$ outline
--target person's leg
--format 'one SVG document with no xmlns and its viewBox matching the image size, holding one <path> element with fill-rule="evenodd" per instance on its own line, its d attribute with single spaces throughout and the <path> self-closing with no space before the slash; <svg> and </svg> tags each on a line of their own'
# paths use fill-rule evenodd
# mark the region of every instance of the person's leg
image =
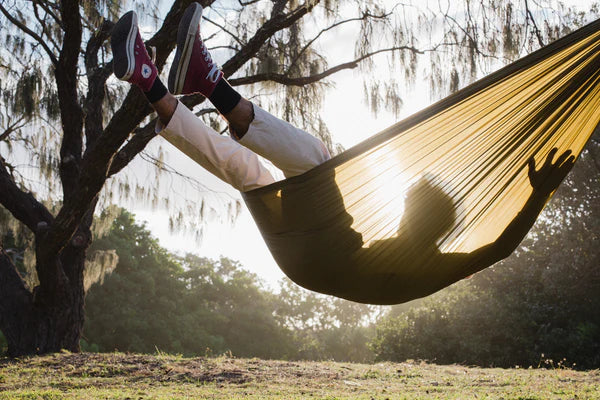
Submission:
<svg viewBox="0 0 600 400">
<path fill-rule="evenodd" d="M 260 161 L 255 153 L 229 138 L 222 136 L 202 122 L 199 118 L 169 93 L 158 77 L 157 70 L 147 52 L 138 30 L 135 12 L 129 12 L 118 21 L 112 33 L 111 42 L 113 53 L 113 66 L 116 77 L 136 85 L 141 89 L 157 113 L 160 121 L 157 125 L 157 131 L 176 147 L 210 172 L 241 191 L 246 191 L 270 184 L 274 181 L 273 177 Z"/>
<path fill-rule="evenodd" d="M 211 101 L 228 122 L 234 138 L 254 152 L 272 161 L 274 165 L 281 169 L 286 177 L 298 175 L 322 163 L 330 158 L 329 152 L 320 140 L 304 131 L 294 127 L 290 124 L 275 117 L 245 99 L 229 85 L 212 59 L 201 38 L 199 25 L 203 8 L 197 3 L 192 3 L 185 12 L 179 26 L 176 53 L 169 76 L 169 88 L 173 94 L 201 93 Z"/>
</svg>

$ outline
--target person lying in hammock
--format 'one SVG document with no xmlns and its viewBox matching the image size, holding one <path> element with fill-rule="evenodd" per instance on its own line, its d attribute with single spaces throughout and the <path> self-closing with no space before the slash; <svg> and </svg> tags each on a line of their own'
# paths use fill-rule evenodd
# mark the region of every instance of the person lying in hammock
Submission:
<svg viewBox="0 0 600 400">
<path fill-rule="evenodd" d="M 161 81 L 139 33 L 136 14 L 131 11 L 122 16 L 113 29 L 111 41 L 115 77 L 139 86 L 159 117 L 156 129 L 159 134 L 211 173 L 243 192 L 271 184 L 276 180 L 259 159 L 259 155 L 269 160 L 289 178 L 303 173 L 331 158 L 326 146 L 317 138 L 272 115 L 244 98 L 229 85 L 218 66 L 214 63 L 200 35 L 201 6 L 195 2 L 186 9 L 178 29 L 176 54 L 168 78 L 169 91 Z M 311 261 L 308 254 L 297 254 L 301 258 L 306 258 L 299 268 L 283 270 L 292 280 L 309 289 L 355 301 L 377 304 L 395 304 L 427 295 L 489 266 L 512 253 L 531 227 L 549 197 L 572 167 L 574 159 L 569 150 L 552 162 L 557 150 L 552 149 L 538 172 L 532 159 L 529 163 L 529 177 L 533 190 L 525 206 L 495 242 L 469 253 L 441 253 L 435 243 L 453 226 L 455 212 L 452 200 L 440 189 L 425 181 L 416 183 L 407 193 L 405 211 L 398 236 L 364 246 L 361 234 L 351 229 L 352 217 L 343 211 L 343 200 L 335 183 L 333 172 L 323 181 L 335 193 L 333 206 L 342 209 L 343 226 L 334 239 L 352 242 L 347 257 L 326 269 Z M 176 99 L 174 95 L 199 93 L 208 98 L 229 123 L 231 137 L 221 136 Z M 327 264 L 326 252 L 330 243 L 324 241 L 316 246 L 323 249 L 312 252 Z M 389 265 L 398 263 L 413 264 L 413 268 L 404 268 L 401 273 L 390 271 Z M 422 196 L 433 199 L 432 208 L 423 210 Z M 373 265 L 364 268 L 364 259 L 369 259 Z M 392 259 L 378 254 L 392 254 Z"/>
<path fill-rule="evenodd" d="M 563 153 L 553 162 L 558 149 L 554 148 L 550 151 L 541 168 L 537 172 L 534 159 L 529 160 L 528 167 L 529 180 L 533 190 L 524 207 L 495 241 L 469 253 L 441 253 L 436 244 L 456 225 L 456 210 L 454 200 L 438 185 L 434 184 L 432 179 L 423 178 L 411 186 L 406 192 L 404 209 L 397 236 L 372 242 L 369 246 L 356 251 L 348 264 L 352 270 L 352 278 L 341 280 L 338 287 L 338 297 L 351 298 L 355 301 L 380 304 L 395 304 L 426 296 L 484 269 L 509 256 L 518 246 L 535 222 L 537 217 L 553 192 L 573 166 L 574 158 L 569 150 Z M 402 269 L 393 268 L 394 264 L 403 264 Z M 367 259 L 369 264 L 367 269 L 363 267 Z M 390 264 L 390 257 L 394 257 L 394 262 Z M 344 278 L 351 274 L 339 274 Z"/>
</svg>

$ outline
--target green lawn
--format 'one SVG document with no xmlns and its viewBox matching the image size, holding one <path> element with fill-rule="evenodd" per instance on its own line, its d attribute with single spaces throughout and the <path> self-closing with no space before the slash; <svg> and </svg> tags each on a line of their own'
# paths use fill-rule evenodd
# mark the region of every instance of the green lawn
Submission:
<svg viewBox="0 0 600 400">
<path fill-rule="evenodd" d="M 493 369 L 473 368 L 457 365 L 441 366 L 418 362 L 400 363 L 382 363 L 373 365 L 326 362 L 295 362 L 226 358 L 186 358 L 162 355 L 156 356 L 128 354 L 75 354 L 66 353 L 49 356 L 26 358 L 18 360 L 0 359 L 0 399 L 173 399 L 178 398 L 201 399 L 459 399 L 578 399 L 600 399 L 600 371 L 579 372 L 567 369 Z"/>
</svg>

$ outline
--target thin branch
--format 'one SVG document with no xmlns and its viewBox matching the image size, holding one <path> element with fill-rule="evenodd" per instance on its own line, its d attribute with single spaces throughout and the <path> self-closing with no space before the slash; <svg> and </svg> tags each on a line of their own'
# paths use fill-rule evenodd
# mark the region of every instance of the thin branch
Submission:
<svg viewBox="0 0 600 400">
<path fill-rule="evenodd" d="M 190 176 L 184 174 L 180 172 L 175 168 L 171 166 L 163 160 L 160 160 L 144 151 L 143 150 L 140 154 L 141 159 L 151 164 L 156 168 L 171 175 L 173 175 L 181 178 L 192 186 L 196 190 L 200 192 L 202 191 L 224 195 L 228 197 L 232 200 L 237 200 L 230 193 L 223 191 L 215 191 L 211 189 L 202 183 L 198 180 Z"/>
<path fill-rule="evenodd" d="M 317 0 L 309 2 L 311 4 L 304 4 L 287 14 L 277 14 L 270 19 L 258 29 L 253 37 L 232 57 L 223 65 L 223 71 L 226 76 L 230 76 L 245 64 L 262 46 L 274 33 L 279 31 L 292 25 L 299 20 L 321 1 Z"/>
<path fill-rule="evenodd" d="M 528 1 L 524 0 L 525 9 L 526 9 L 527 20 L 529 20 L 532 22 L 537 39 L 540 46 L 544 48 L 545 44 L 542 37 L 541 32 L 536 23 L 532 13 L 528 5 Z"/>
<path fill-rule="evenodd" d="M 265 73 L 239 78 L 230 79 L 229 82 L 232 86 L 246 85 L 264 81 L 271 81 L 286 85 L 295 86 L 302 86 L 317 82 L 333 74 L 342 70 L 356 68 L 361 61 L 381 53 L 406 50 L 421 54 L 428 50 L 420 50 L 410 46 L 399 46 L 397 47 L 387 48 L 368 53 L 360 57 L 353 61 L 347 62 L 328 69 L 320 73 L 304 77 L 290 77 L 285 74 L 271 73 Z"/>
<path fill-rule="evenodd" d="M 261 0 L 252 0 L 246 1 L 238 0 L 238 2 L 240 5 L 240 6 L 244 7 L 248 5 L 254 4 L 260 1 Z"/>
<path fill-rule="evenodd" d="M 34 2 L 33 4 L 33 8 L 34 14 L 37 20 L 42 28 L 42 34 L 46 36 L 49 41 L 51 42 L 54 47 L 54 49 L 59 49 L 60 47 L 55 41 L 52 37 L 47 27 L 45 19 L 47 18 L 42 19 L 38 11 L 38 4 Z"/>
<path fill-rule="evenodd" d="M 214 113 L 218 113 L 218 110 L 215 108 L 205 108 L 207 109 L 203 109 L 195 113 L 196 116 L 199 117 L 208 114 Z"/>
<path fill-rule="evenodd" d="M 239 51 L 239 48 L 238 48 L 231 46 L 226 45 L 222 45 L 220 46 L 210 47 L 206 48 L 210 51 L 220 49 L 225 49 L 235 51 Z"/>
<path fill-rule="evenodd" d="M 52 16 L 52 17 L 59 26 L 64 29 L 63 26 L 62 22 L 55 12 L 54 13 L 48 5 L 47 5 L 45 1 L 33 0 L 32 1 L 32 3 L 41 7 L 48 15 Z"/>
<path fill-rule="evenodd" d="M 1 135 L 0 133 L 0 142 L 6 140 L 10 134 L 23 127 L 27 124 L 27 120 L 21 124 L 20 123 L 26 119 L 24 116 L 20 116 L 14 123 L 10 124 L 9 125 Z"/>
<path fill-rule="evenodd" d="M 239 38 L 228 30 L 223 26 L 214 21 L 213 21 L 207 17 L 203 16 L 202 18 L 208 22 L 214 25 L 219 28 L 224 32 L 231 36 L 236 42 L 242 46 L 245 44 L 243 42 L 239 40 Z"/>
<path fill-rule="evenodd" d="M 362 21 L 367 18 L 371 17 L 375 19 L 385 18 L 389 16 L 389 14 L 385 14 L 381 16 L 376 16 L 368 13 L 364 13 L 362 17 L 351 18 L 346 20 L 336 22 L 328 27 L 321 30 L 317 35 L 307 42 L 305 46 L 301 49 L 297 56 L 292 61 L 287 69 L 289 71 L 295 66 L 297 62 L 304 53 L 321 35 L 330 30 L 347 23 L 351 22 Z"/>
<path fill-rule="evenodd" d="M 15 18 L 0 4 L 0 11 L 5 15 L 8 20 L 22 31 L 34 39 L 38 43 L 39 43 L 48 55 L 52 64 L 56 66 L 58 64 L 58 60 L 56 56 L 42 38 L 37 34 L 31 30 Z"/>
</svg>

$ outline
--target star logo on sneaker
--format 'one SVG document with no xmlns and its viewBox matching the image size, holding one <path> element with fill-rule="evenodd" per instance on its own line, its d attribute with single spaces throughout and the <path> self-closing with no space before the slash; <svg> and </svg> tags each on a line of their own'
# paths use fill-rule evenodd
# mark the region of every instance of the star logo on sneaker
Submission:
<svg viewBox="0 0 600 400">
<path fill-rule="evenodd" d="M 145 79 L 149 78 L 152 72 L 152 71 L 151 67 L 146 64 L 143 64 L 141 70 L 142 77 Z"/>
</svg>

